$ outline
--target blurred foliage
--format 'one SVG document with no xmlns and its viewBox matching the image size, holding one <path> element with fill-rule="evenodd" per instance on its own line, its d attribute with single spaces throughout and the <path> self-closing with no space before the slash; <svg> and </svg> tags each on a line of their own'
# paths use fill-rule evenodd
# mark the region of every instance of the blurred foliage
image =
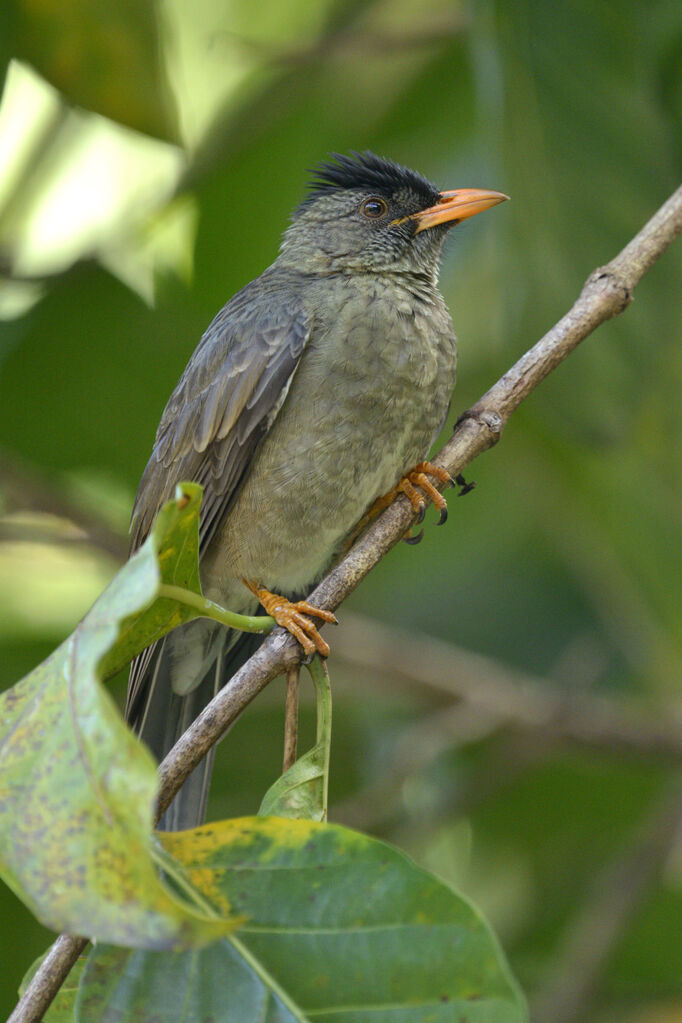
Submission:
<svg viewBox="0 0 682 1023">
<path fill-rule="evenodd" d="M 138 130 L 165 137 L 170 133 L 162 64 L 162 53 L 157 41 L 157 16 L 153 4 L 128 0 L 110 3 L 105 0 L 84 0 L 56 3 L 52 0 L 7 0 L 4 9 L 1 57 L 5 65 L 11 58 L 28 62 L 72 103 L 97 112 Z"/>
<path fill-rule="evenodd" d="M 677 185 L 682 161 L 682 7 L 675 1 L 548 5 L 536 0 L 471 5 L 401 0 L 268 4 L 258 14 L 242 0 L 127 4 L 13 0 L 0 11 L 0 56 L 26 61 L 62 94 L 36 84 L 22 64 L 9 65 L 22 108 L 0 110 L 0 393 L 0 676 L 8 686 L 59 643 L 83 614 L 125 550 L 125 519 L 165 401 L 206 324 L 230 295 L 272 261 L 290 210 L 302 196 L 307 168 L 333 150 L 370 148 L 413 166 L 443 185 L 502 188 L 513 202 L 454 231 L 440 278 L 460 337 L 460 375 L 452 417 L 468 406 L 570 306 L 590 270 L 614 256 Z M 682 547 L 679 541 L 682 327 L 679 243 L 645 276 L 626 315 L 600 328 L 515 414 L 499 447 L 471 468 L 477 491 L 451 503 L 450 523 L 414 549 L 400 545 L 364 583 L 347 606 L 416 633 L 423 630 L 545 679 L 547 685 L 641 703 L 680 731 Z M 427 686 L 392 684 L 344 665 L 341 652 L 330 663 L 336 698 L 329 815 L 393 840 L 467 893 L 488 913 L 531 999 L 564 964 L 568 937 L 598 896 L 595 884 L 629 849 L 676 772 L 669 758 L 573 745 L 543 730 L 464 728 L 444 744 L 436 723 L 450 701 Z M 682 850 L 678 842 L 662 853 L 611 942 L 582 1016 L 586 1023 L 671 1023 L 682 1018 Z M 283 687 L 278 683 L 243 716 L 220 749 L 213 815 L 254 813 L 281 759 Z M 17 980 L 49 938 L 5 890 L 0 905 L 12 946 L 4 951 L 0 1010 L 11 1007 Z M 389 804 L 377 793 L 395 769 L 393 752 L 418 722 L 435 753 L 408 764 Z"/>
</svg>

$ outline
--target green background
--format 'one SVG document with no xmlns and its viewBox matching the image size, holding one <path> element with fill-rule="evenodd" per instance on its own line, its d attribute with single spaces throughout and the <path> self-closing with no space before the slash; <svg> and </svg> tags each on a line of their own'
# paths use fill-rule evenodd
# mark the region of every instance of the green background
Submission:
<svg viewBox="0 0 682 1023">
<path fill-rule="evenodd" d="M 201 2 L 40 4 L 7 0 L 0 11 L 0 59 L 32 68 L 60 92 L 10 184 L 0 176 L 0 425 L 0 683 L 9 686 L 50 652 L 85 612 L 125 554 L 127 518 L 163 406 L 206 324 L 232 293 L 272 262 L 290 211 L 304 193 L 307 169 L 331 151 L 370 148 L 423 171 L 441 187 L 488 187 L 508 192 L 512 201 L 456 229 L 447 246 L 441 281 L 461 341 L 459 378 L 449 425 L 570 307 L 590 271 L 615 255 L 678 184 L 681 159 L 682 9 L 674 0 L 649 3 L 405 3 Z M 600 328 L 514 415 L 499 446 L 469 469 L 477 489 L 463 500 L 451 498 L 448 526 L 436 531 L 429 511 L 422 545 L 395 549 L 342 608 L 329 663 L 336 700 L 329 817 L 388 839 L 474 899 L 490 918 L 539 1019 L 663 1023 L 682 1020 L 682 847 L 671 823 L 681 804 L 672 792 L 682 759 L 680 490 L 681 252 L 678 244 L 643 279 L 626 315 Z M 220 748 L 211 816 L 252 814 L 280 768 L 283 688 L 278 681 L 249 709 Z M 117 204 L 115 188 L 101 195 L 110 216 L 93 241 L 86 228 L 102 211 L 72 197 L 57 244 L 25 243 L 56 176 L 75 174 L 83 141 L 108 128 L 92 111 L 127 127 L 110 130 L 137 154 L 137 174 L 120 177 L 120 189 L 141 188 L 135 203 Z M 51 938 L 3 888 L 0 1010 L 10 1011 L 21 974 Z M 414 655 L 415 671 L 382 670 L 372 620 L 397 630 Z M 512 699 L 491 709 L 450 694 L 498 684 Z M 146 190 L 161 152 L 179 168 L 170 186 Z M 573 734 L 542 711 L 545 690 L 577 719 Z M 439 675 L 424 633 L 450 644 L 451 668 Z M 0 108 L 0 138 L 6 175 L 15 146 L 4 129 Z M 575 1016 L 570 997 L 588 973 L 593 978 Z M 598 729 L 601 711 L 635 728 Z M 314 714 L 305 696 L 303 739 L 312 740 Z M 96 196 L 106 167 L 95 163 L 88 182 Z M 36 111 L 26 100 L 25 135 L 34 129 Z"/>
</svg>

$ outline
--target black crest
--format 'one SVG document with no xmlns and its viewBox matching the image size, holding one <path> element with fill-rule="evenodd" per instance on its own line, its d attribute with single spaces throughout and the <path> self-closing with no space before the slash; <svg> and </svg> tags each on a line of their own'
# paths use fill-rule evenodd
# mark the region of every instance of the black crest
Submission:
<svg viewBox="0 0 682 1023">
<path fill-rule="evenodd" d="M 360 190 L 390 196 L 401 191 L 408 190 L 415 193 L 423 199 L 424 209 L 438 201 L 439 193 L 433 184 L 422 175 L 391 160 L 380 157 L 369 151 L 359 153 L 352 150 L 350 155 L 331 153 L 331 160 L 322 163 L 311 170 L 312 177 L 309 183 L 309 192 L 301 207 L 306 206 L 320 196 L 340 190 Z"/>
</svg>

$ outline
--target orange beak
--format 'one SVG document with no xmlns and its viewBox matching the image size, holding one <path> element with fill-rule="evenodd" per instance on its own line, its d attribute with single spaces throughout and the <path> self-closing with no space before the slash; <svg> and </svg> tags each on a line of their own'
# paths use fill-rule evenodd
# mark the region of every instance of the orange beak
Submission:
<svg viewBox="0 0 682 1023">
<path fill-rule="evenodd" d="M 496 191 L 476 189 L 457 189 L 440 192 L 440 200 L 436 205 L 414 214 L 409 218 L 417 222 L 416 233 L 443 223 L 450 223 L 455 224 L 487 209 L 508 199 L 507 195 Z"/>
</svg>

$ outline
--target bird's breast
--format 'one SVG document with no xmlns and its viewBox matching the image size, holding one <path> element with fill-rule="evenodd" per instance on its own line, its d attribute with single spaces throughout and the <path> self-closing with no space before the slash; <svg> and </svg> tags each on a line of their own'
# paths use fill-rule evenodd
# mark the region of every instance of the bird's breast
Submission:
<svg viewBox="0 0 682 1023">
<path fill-rule="evenodd" d="M 408 289 L 376 280 L 357 282 L 327 282 L 327 295 L 317 295 L 323 313 L 314 315 L 312 334 L 281 410 L 261 446 L 217 541 L 224 572 L 251 577 L 283 591 L 305 588 L 323 572 L 349 532 L 378 495 L 386 493 L 409 468 L 426 455 L 445 416 L 455 380 L 456 344 L 450 317 L 438 292 L 426 299 L 411 294 Z"/>
</svg>

